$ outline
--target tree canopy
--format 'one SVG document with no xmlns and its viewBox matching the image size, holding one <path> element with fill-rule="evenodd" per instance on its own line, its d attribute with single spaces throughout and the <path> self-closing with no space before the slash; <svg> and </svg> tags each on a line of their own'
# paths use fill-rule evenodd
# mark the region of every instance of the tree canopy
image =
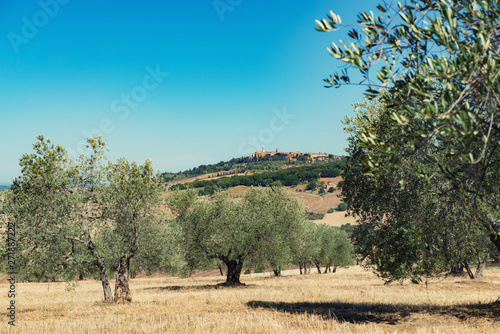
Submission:
<svg viewBox="0 0 500 334">
<path fill-rule="evenodd" d="M 301 205 L 282 188 L 251 188 L 245 195 L 243 201 L 231 201 L 226 192 L 219 192 L 209 199 L 197 199 L 193 190 L 178 191 L 169 196 L 169 203 L 172 210 L 178 217 L 174 224 L 181 232 L 181 240 L 186 258 L 186 262 L 192 269 L 203 267 L 206 263 L 215 259 L 223 262 L 227 268 L 227 274 L 226 285 L 240 284 L 240 276 L 244 265 L 251 266 L 270 265 L 274 270 L 279 271 L 280 267 L 289 263 L 290 253 L 290 245 L 289 236 L 293 235 L 299 223 L 304 217 L 304 211 Z"/>
<path fill-rule="evenodd" d="M 439 175 L 428 178 L 418 176 L 433 168 L 433 163 L 425 160 L 421 154 L 410 155 L 401 160 L 398 165 L 387 162 L 384 155 L 378 156 L 379 161 L 384 162 L 384 172 L 380 174 L 371 173 L 371 168 L 360 163 L 367 153 L 356 136 L 361 129 L 368 127 L 382 137 L 390 139 L 394 134 L 390 131 L 390 118 L 385 105 L 375 100 L 356 104 L 355 108 L 356 116 L 345 120 L 346 130 L 350 135 L 348 151 L 350 155 L 342 174 L 343 180 L 340 184 L 343 200 L 349 203 L 350 213 L 356 217 L 359 225 L 354 228 L 353 240 L 358 252 L 365 259 L 364 263 L 375 267 L 381 276 L 389 280 L 410 278 L 414 281 L 419 281 L 421 276 L 432 276 L 459 266 L 468 267 L 469 262 L 484 258 L 489 249 L 488 233 L 477 216 L 473 208 L 474 200 L 463 187 L 452 192 L 446 192 L 452 181 Z M 426 154 L 442 155 L 438 149 Z"/>
<path fill-rule="evenodd" d="M 107 162 L 104 153 L 106 144 L 98 137 L 87 140 L 92 153 L 86 156 L 82 155 L 75 161 L 71 160 L 62 146 L 51 144 L 50 140 L 40 136 L 34 146 L 34 153 L 24 154 L 20 160 L 22 174 L 14 180 L 11 190 L 6 195 L 4 219 L 16 225 L 16 264 L 22 280 L 46 281 L 98 275 L 102 283 L 105 302 L 112 300 L 109 278 L 110 269 L 117 269 L 117 280 L 115 290 L 115 300 L 123 302 L 129 300 L 128 275 L 130 260 L 139 256 L 145 268 L 151 257 L 147 256 L 150 246 L 158 244 L 154 241 L 164 235 L 157 223 L 156 209 L 161 191 L 159 175 L 155 175 L 151 161 L 141 165 L 122 159 L 115 163 Z"/>
<path fill-rule="evenodd" d="M 356 26 L 348 31 L 349 41 L 332 44 L 327 50 L 345 66 L 324 80 L 329 88 L 352 84 L 365 85 L 367 97 L 381 104 L 382 108 L 371 115 L 369 106 L 354 119 L 348 120 L 348 131 L 352 134 L 350 150 L 351 157 L 344 172 L 343 195 L 356 214 L 371 221 L 378 215 L 378 225 L 364 231 L 366 236 L 370 232 L 383 234 L 383 229 L 394 237 L 394 242 L 380 242 L 377 255 L 386 254 L 385 265 L 399 256 L 415 256 L 414 260 L 400 259 L 397 263 L 427 261 L 425 257 L 434 252 L 445 257 L 450 256 L 452 247 L 464 257 L 471 244 L 487 236 L 500 251 L 500 173 L 500 44 L 500 9 L 498 0 L 414 0 L 401 3 L 384 2 L 377 7 L 377 15 L 372 11 L 359 14 Z M 336 31 L 346 26 L 333 10 L 325 19 L 316 21 L 319 31 Z M 411 251 L 401 253 L 397 246 L 404 234 L 415 243 Z M 361 74 L 361 81 L 352 81 L 352 68 Z M 422 274 L 431 268 L 421 263 Z M 403 276 L 413 270 L 399 268 Z M 450 252 L 438 252 L 447 246 Z M 393 216 L 396 225 L 388 223 Z M 360 196 L 360 191 L 371 192 Z"/>
<path fill-rule="evenodd" d="M 340 42 L 341 48 L 335 42 L 328 50 L 333 56 L 361 73 L 363 80 L 357 84 L 367 85 L 366 95 L 372 98 L 380 95 L 381 90 L 387 90 L 392 94 L 383 94 L 384 102 L 391 110 L 391 115 L 406 135 L 404 143 L 413 137 L 421 137 L 432 143 L 446 142 L 445 153 L 459 156 L 463 161 L 475 164 L 489 157 L 492 151 L 499 149 L 500 116 L 498 110 L 500 99 L 500 32 L 499 23 L 500 9 L 498 0 L 469 1 L 465 0 L 411 0 L 393 7 L 393 2 L 385 2 L 377 7 L 380 14 L 376 16 L 372 11 L 358 14 L 357 27 L 349 31 L 350 42 Z M 366 131 L 362 136 L 364 147 L 381 146 L 388 152 L 397 148 L 397 142 L 387 142 Z M 332 12 L 325 19 L 316 21 L 319 31 L 335 31 L 343 27 L 339 16 Z M 328 86 L 335 87 L 352 83 L 347 69 L 335 74 L 325 80 Z M 376 81 L 370 74 L 376 69 Z M 416 105 L 412 102 L 416 99 L 421 102 Z M 418 123 L 410 122 L 418 118 Z"/>
</svg>

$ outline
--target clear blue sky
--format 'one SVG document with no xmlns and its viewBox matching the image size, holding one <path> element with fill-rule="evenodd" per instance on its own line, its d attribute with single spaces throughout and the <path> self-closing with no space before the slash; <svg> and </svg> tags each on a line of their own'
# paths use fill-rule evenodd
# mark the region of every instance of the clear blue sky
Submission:
<svg viewBox="0 0 500 334">
<path fill-rule="evenodd" d="M 42 134 L 76 154 L 88 135 L 101 134 L 110 147 L 109 158 L 113 160 L 122 157 L 140 162 L 150 157 L 159 171 L 177 171 L 249 154 L 263 145 L 269 150 L 320 152 L 343 154 L 346 143 L 340 120 L 352 111 L 351 104 L 363 99 L 362 88 L 326 89 L 322 79 L 341 65 L 325 50 L 332 42 L 345 37 L 345 33 L 322 33 L 315 31 L 314 20 L 324 18 L 330 9 L 341 15 L 344 22 L 353 21 L 359 11 L 373 9 L 375 1 L 333 1 L 317 0 L 297 1 L 231 0 L 183 1 L 179 0 L 133 1 L 60 0 L 22 1 L 6 0 L 0 3 L 0 182 L 7 182 L 21 173 L 17 163 L 23 153 L 31 152 L 37 135 Z"/>
</svg>

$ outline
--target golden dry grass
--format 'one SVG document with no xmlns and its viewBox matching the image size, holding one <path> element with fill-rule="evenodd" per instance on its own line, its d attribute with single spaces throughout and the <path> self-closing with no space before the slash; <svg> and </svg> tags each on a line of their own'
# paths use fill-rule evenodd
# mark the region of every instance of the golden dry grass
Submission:
<svg viewBox="0 0 500 334">
<path fill-rule="evenodd" d="M 273 278 L 268 274 L 243 275 L 242 280 L 247 286 L 234 288 L 216 287 L 223 279 L 219 276 L 182 279 L 168 277 L 140 278 L 131 281 L 134 302 L 128 305 L 103 305 L 99 281 L 79 281 L 75 291 L 66 291 L 64 283 L 41 284 L 25 283 L 17 285 L 17 325 L 15 330 L 7 325 L 6 313 L 2 310 L 1 332 L 42 333 L 214 333 L 496 333 L 500 322 L 500 303 L 490 304 L 500 296 L 500 269 L 487 269 L 485 277 L 478 281 L 461 278 L 438 279 L 430 281 L 428 285 L 395 284 L 387 285 L 373 274 L 357 266 L 347 269 L 340 269 L 334 274 L 319 275 L 314 273 L 300 276 L 297 270 L 286 271 L 282 278 Z M 8 301 L 6 293 L 0 293 L 0 304 L 5 311 Z M 0 291 L 7 291 L 7 284 L 0 284 Z"/>
<path fill-rule="evenodd" d="M 316 223 L 321 224 L 326 224 L 331 226 L 335 226 L 339 227 L 345 224 L 349 223 L 352 225 L 357 225 L 356 220 L 353 216 L 346 217 L 346 212 L 332 212 L 334 213 L 329 213 L 325 214 L 324 218 L 320 220 L 315 220 Z"/>
<path fill-rule="evenodd" d="M 338 196 L 338 192 L 332 193 L 327 193 L 321 196 L 320 195 L 307 192 L 298 192 L 290 191 L 291 195 L 299 198 L 303 202 L 304 206 L 307 211 L 321 213 L 325 213 L 331 208 L 335 209 L 342 201 Z"/>
</svg>

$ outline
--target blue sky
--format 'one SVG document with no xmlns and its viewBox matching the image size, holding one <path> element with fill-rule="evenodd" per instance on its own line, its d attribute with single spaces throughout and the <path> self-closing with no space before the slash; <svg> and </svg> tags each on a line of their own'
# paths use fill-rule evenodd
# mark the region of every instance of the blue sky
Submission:
<svg viewBox="0 0 500 334">
<path fill-rule="evenodd" d="M 319 0 L 297 1 L 232 0 L 184 1 L 179 0 L 133 1 L 58 0 L 24 1 L 0 1 L 0 183 L 7 182 L 21 173 L 17 163 L 23 153 L 31 152 L 37 135 L 41 134 L 62 145 L 72 154 L 80 153 L 86 137 L 101 133 L 110 148 L 108 158 L 115 160 L 120 157 L 142 162 L 149 157 L 159 171 L 177 171 L 249 154 L 264 145 L 269 150 L 343 153 L 346 142 L 341 122 L 344 116 L 353 113 L 351 104 L 363 100 L 362 88 L 324 89 L 322 79 L 334 72 L 339 64 L 325 50 L 331 43 L 345 37 L 346 33 L 322 33 L 315 31 L 314 20 L 324 18 L 330 9 L 341 15 L 344 22 L 353 22 L 358 12 L 375 8 L 376 1 L 331 1 Z"/>
</svg>

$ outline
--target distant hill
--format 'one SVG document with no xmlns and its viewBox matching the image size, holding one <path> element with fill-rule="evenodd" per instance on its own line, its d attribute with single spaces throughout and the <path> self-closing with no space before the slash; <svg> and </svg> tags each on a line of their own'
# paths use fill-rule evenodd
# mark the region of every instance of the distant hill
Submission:
<svg viewBox="0 0 500 334">
<path fill-rule="evenodd" d="M 221 177 L 208 180 L 197 180 L 187 183 L 178 183 L 171 186 L 170 189 L 186 189 L 186 187 L 199 188 L 205 188 L 201 194 L 211 194 L 217 189 L 224 189 L 239 186 L 271 186 L 275 185 L 290 186 L 296 186 L 301 183 L 319 179 L 321 177 L 338 177 L 344 165 L 344 160 L 335 160 L 337 161 L 313 163 L 295 167 L 291 166 L 272 171 L 266 171 L 259 173 L 248 173 L 236 175 L 229 177 Z"/>
<path fill-rule="evenodd" d="M 216 164 L 201 165 L 194 168 L 176 173 L 170 172 L 164 172 L 162 175 L 164 182 L 172 184 L 187 179 L 199 176 L 205 176 L 209 178 L 239 174 L 270 172 L 285 169 L 292 167 L 307 166 L 343 160 L 342 156 L 333 155 L 324 153 L 321 157 L 315 157 L 315 154 L 295 152 L 287 153 L 280 152 L 256 152 L 252 156 L 238 158 L 234 158 L 228 161 L 222 161 Z M 258 153 L 261 155 L 255 155 Z M 293 156 L 290 154 L 296 154 Z"/>
</svg>

